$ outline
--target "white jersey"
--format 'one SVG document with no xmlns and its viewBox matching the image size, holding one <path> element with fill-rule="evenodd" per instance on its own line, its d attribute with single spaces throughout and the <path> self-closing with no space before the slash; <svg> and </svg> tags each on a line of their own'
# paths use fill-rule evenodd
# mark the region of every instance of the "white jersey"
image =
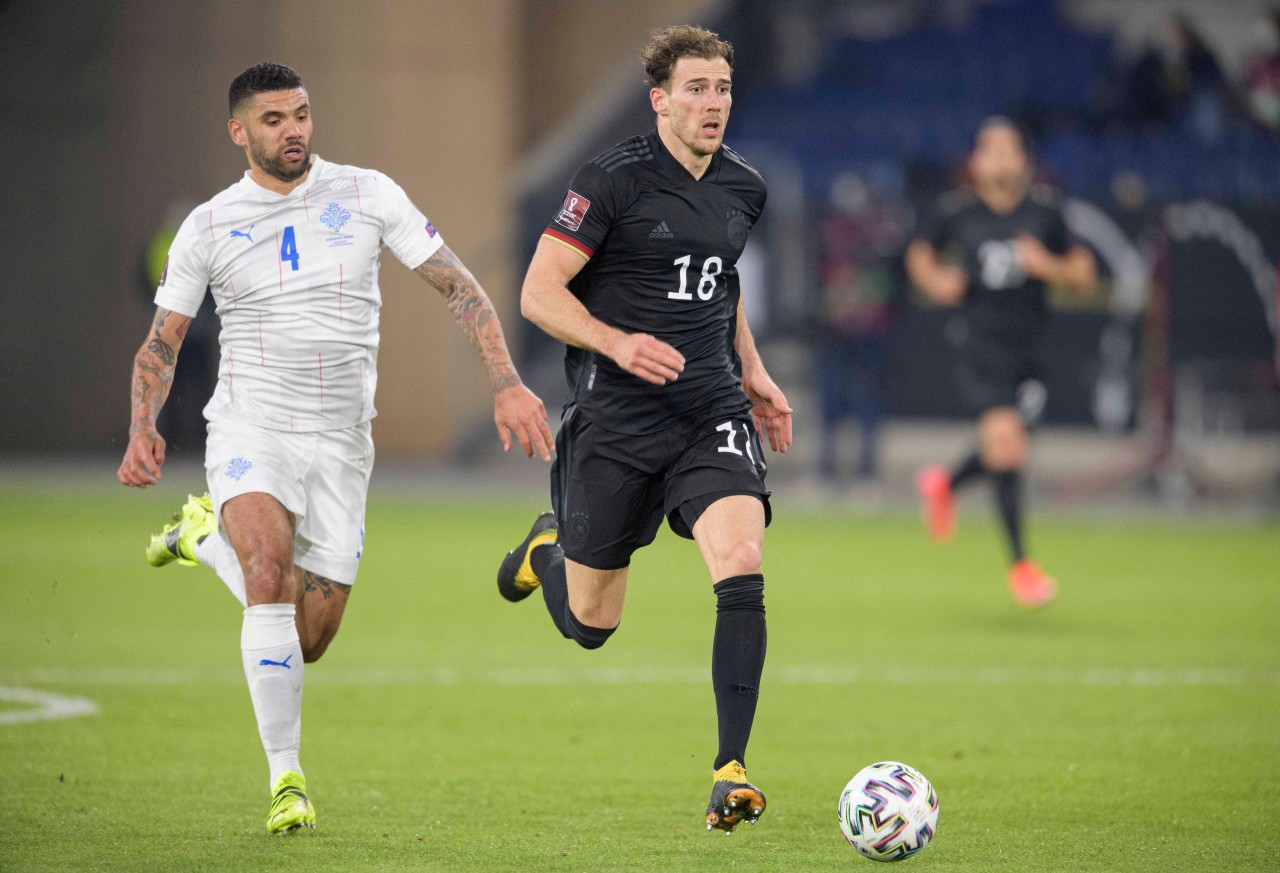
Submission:
<svg viewBox="0 0 1280 873">
<path fill-rule="evenodd" d="M 209 421 L 232 420 L 285 431 L 314 431 L 344 428 L 373 419 L 381 298 L 378 281 L 380 249 L 385 245 L 410 269 L 418 267 L 440 248 L 443 239 L 397 184 L 381 172 L 328 163 L 315 156 L 306 181 L 287 195 L 270 192 L 246 176 L 190 213 L 174 239 L 155 299 L 156 305 L 194 318 L 207 288 L 211 288 L 221 320 L 221 357 L 217 387 L 203 414 Z"/>
</svg>

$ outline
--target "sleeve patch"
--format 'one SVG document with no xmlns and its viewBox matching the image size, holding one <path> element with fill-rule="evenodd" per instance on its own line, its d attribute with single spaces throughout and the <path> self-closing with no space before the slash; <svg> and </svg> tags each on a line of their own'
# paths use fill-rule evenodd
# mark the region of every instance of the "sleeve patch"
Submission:
<svg viewBox="0 0 1280 873">
<path fill-rule="evenodd" d="M 579 230 L 591 204 L 590 200 L 570 189 L 567 194 L 563 205 L 555 221 L 569 230 L 574 231 Z"/>
</svg>

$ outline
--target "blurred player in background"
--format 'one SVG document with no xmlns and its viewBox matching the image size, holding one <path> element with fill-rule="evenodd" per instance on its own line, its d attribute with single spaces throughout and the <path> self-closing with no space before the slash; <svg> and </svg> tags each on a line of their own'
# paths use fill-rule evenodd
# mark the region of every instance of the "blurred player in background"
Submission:
<svg viewBox="0 0 1280 873">
<path fill-rule="evenodd" d="M 791 445 L 791 409 L 759 359 L 741 302 L 736 263 L 765 204 L 766 188 L 759 174 L 722 143 L 731 105 L 733 48 L 710 30 L 680 25 L 657 32 L 643 54 L 657 130 L 626 140 L 582 167 L 540 241 L 523 285 L 522 310 L 528 318 L 567 346 L 566 371 L 571 393 L 560 427 L 551 489 L 554 512 L 539 517 L 523 543 L 504 559 L 497 580 L 503 597 L 517 602 L 541 585 L 547 610 L 562 635 L 591 650 L 603 645 L 620 623 L 632 553 L 653 541 L 664 515 L 673 531 L 697 542 L 714 586 L 718 606 L 711 667 L 720 736 L 706 826 L 730 832 L 742 821 L 754 822 L 765 809 L 764 793 L 748 782 L 744 765 L 766 648 L 762 546 L 770 508 L 758 428 L 779 452 Z"/>
<path fill-rule="evenodd" d="M 957 381 L 978 423 L 979 448 L 963 459 L 950 474 L 940 467 L 926 467 L 917 477 L 929 529 L 935 540 L 948 541 L 954 533 L 953 491 L 986 475 L 993 481 L 999 516 L 1013 556 L 1008 585 L 1019 602 L 1030 607 L 1045 604 L 1056 595 L 1056 583 L 1027 556 L 1023 541 L 1022 472 L 1027 457 L 1027 425 L 1039 410 L 1019 409 L 1023 386 L 1035 378 L 1037 346 L 1047 316 L 1046 285 L 1058 285 L 1089 294 L 1096 284 L 1095 261 L 1087 248 L 1071 240 L 1059 202 L 1047 192 L 1031 187 L 1030 164 L 1023 136 L 1010 120 L 997 116 L 982 124 L 968 165 L 974 189 L 946 194 L 907 251 L 907 267 L 913 281 L 940 305 L 961 307 L 966 328 Z M 947 262 L 943 254 L 954 250 L 960 265 Z"/>
<path fill-rule="evenodd" d="M 230 137 L 245 153 L 250 167 L 242 179 L 190 213 L 174 238 L 156 293 L 157 312 L 148 337 L 134 360 L 130 441 L 118 475 L 122 484 L 144 488 L 159 481 L 166 447 L 155 425 L 171 384 L 180 347 L 209 286 L 222 320 L 220 380 L 204 413 L 209 421 L 206 465 L 210 495 L 188 500 L 178 522 L 153 539 L 146 555 L 151 564 L 208 564 L 244 606 L 241 644 L 245 674 L 270 770 L 271 805 L 266 827 L 276 834 L 316 825 L 299 759 L 304 663 L 318 660 L 338 631 L 363 551 L 365 503 L 374 454 L 371 437 L 381 296 L 377 280 L 380 249 L 385 246 L 441 293 L 460 328 L 482 356 L 494 391 L 494 418 L 505 449 L 513 432 L 527 454 L 550 459 L 551 436 L 542 402 L 524 387 L 507 351 L 501 327 L 487 295 L 401 188 L 380 172 L 329 163 L 310 153 L 313 124 L 308 94 L 294 70 L 262 63 L 237 76 L 230 88 Z"/>
</svg>

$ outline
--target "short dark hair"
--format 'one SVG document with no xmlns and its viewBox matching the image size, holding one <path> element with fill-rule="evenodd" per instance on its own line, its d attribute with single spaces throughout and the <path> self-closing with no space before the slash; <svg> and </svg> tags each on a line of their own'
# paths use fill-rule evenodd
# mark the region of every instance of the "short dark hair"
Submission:
<svg viewBox="0 0 1280 873">
<path fill-rule="evenodd" d="M 982 120 L 978 127 L 974 137 L 974 147 L 976 148 L 983 134 L 990 130 L 997 129 L 1003 129 L 1012 132 L 1017 138 L 1020 146 L 1024 152 L 1029 152 L 1029 138 L 1027 133 L 1021 125 L 1009 116 L 996 114 L 989 116 Z"/>
<path fill-rule="evenodd" d="M 642 54 L 648 86 L 669 89 L 671 75 L 678 60 L 683 57 L 695 57 L 710 60 L 724 58 L 732 72 L 734 51 L 730 43 L 722 39 L 714 32 L 696 25 L 677 25 L 655 31 Z"/>
<path fill-rule="evenodd" d="M 303 87 L 299 74 L 287 66 L 267 62 L 257 64 L 247 69 L 237 76 L 231 84 L 228 97 L 230 113 L 233 117 L 240 106 L 256 94 L 271 91 L 290 90 Z"/>
</svg>

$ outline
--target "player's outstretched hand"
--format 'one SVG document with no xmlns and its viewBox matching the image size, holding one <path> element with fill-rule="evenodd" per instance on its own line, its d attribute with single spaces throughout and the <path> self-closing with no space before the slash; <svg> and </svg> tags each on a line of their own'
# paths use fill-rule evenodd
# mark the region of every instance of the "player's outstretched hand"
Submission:
<svg viewBox="0 0 1280 873">
<path fill-rule="evenodd" d="M 770 447 L 775 451 L 785 453 L 793 442 L 792 419 L 793 411 L 782 392 L 762 368 L 743 373 L 743 388 L 752 404 L 752 411 L 757 429 L 763 435 L 767 436 Z"/>
<path fill-rule="evenodd" d="M 677 379 L 684 368 L 685 359 L 674 347 L 647 334 L 623 334 L 608 354 L 624 370 L 651 384 L 660 386 Z"/>
<path fill-rule="evenodd" d="M 509 451 L 512 445 L 511 434 L 514 434 L 526 456 L 533 457 L 535 451 L 545 461 L 550 461 L 554 443 L 547 421 L 547 412 L 541 400 L 521 383 L 507 388 L 497 393 L 494 400 L 494 418 L 504 450 Z"/>
<path fill-rule="evenodd" d="M 138 429 L 132 434 L 123 460 L 117 474 L 119 481 L 126 486 L 143 488 L 157 483 L 161 477 L 161 467 L 164 462 L 166 446 L 165 441 L 154 428 Z"/>
</svg>

